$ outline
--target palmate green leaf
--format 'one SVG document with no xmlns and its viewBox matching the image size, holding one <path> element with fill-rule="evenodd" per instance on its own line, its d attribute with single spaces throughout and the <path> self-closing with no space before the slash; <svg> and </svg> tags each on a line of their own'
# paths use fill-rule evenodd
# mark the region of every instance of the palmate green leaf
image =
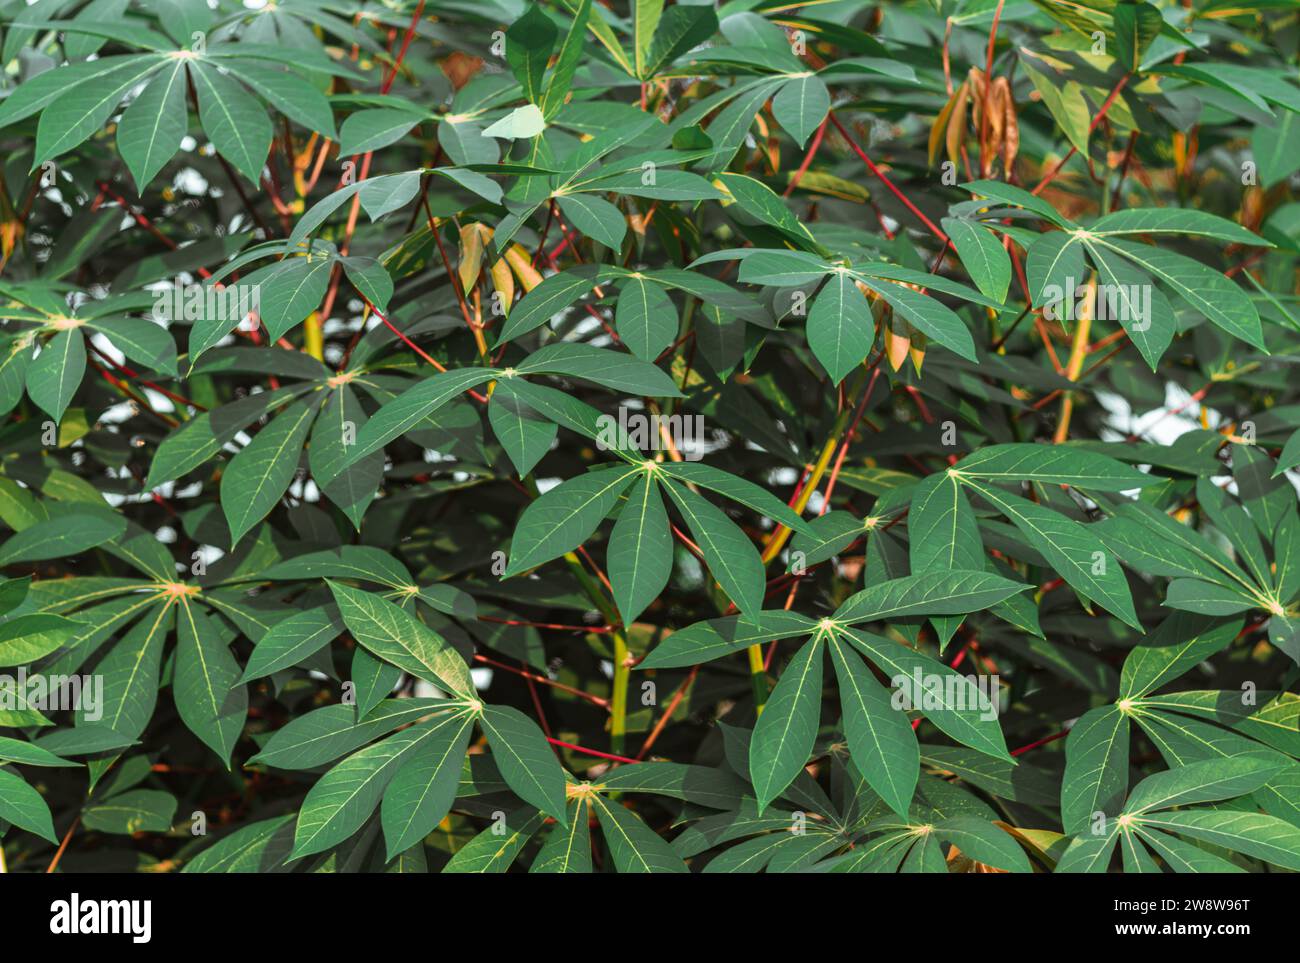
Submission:
<svg viewBox="0 0 1300 963">
<path fill-rule="evenodd" d="M 570 342 L 558 342 L 546 346 L 533 353 L 514 369 L 517 374 L 553 374 L 584 379 L 623 393 L 664 398 L 682 397 L 681 393 L 669 375 L 648 361 L 590 345 Z"/>
<path fill-rule="evenodd" d="M 960 185 L 964 189 L 980 197 L 1023 208 L 1063 228 L 1073 228 L 1077 226 L 1061 215 L 1049 202 L 1023 189 L 999 181 L 989 180 L 980 180 Z"/>
<path fill-rule="evenodd" d="M 952 473 L 942 472 L 928 477 L 915 488 L 908 517 L 910 565 L 913 573 L 948 572 L 955 570 L 981 571 L 986 565 L 981 538 L 974 513 Z"/>
<path fill-rule="evenodd" d="M 214 456 L 241 431 L 274 407 L 306 390 L 305 386 L 301 388 L 290 387 L 255 393 L 209 411 L 199 413 L 164 438 L 155 451 L 145 486 L 153 488 L 167 481 L 177 479 L 205 463 Z"/>
<path fill-rule="evenodd" d="M 627 222 L 623 213 L 614 205 L 600 197 L 588 194 L 573 193 L 559 196 L 556 200 L 561 211 L 570 224 L 584 235 L 617 252 L 621 247 L 627 231 Z"/>
<path fill-rule="evenodd" d="M 258 641 L 238 682 L 243 684 L 299 664 L 339 636 L 344 630 L 345 626 L 341 616 L 334 606 L 307 609 L 278 622 Z"/>
<path fill-rule="evenodd" d="M 174 611 L 172 602 L 165 602 L 157 605 L 115 644 L 99 662 L 95 669 L 96 674 L 103 677 L 103 697 L 101 705 L 93 705 L 86 699 L 76 713 L 77 728 L 88 725 L 102 726 L 126 740 L 137 739 L 148 725 L 156 704 L 161 670 L 164 641 L 174 622 Z"/>
<path fill-rule="evenodd" d="M 1138 500 L 1120 500 L 1106 507 L 1116 516 L 1096 525 L 1097 535 L 1127 564 L 1147 574 L 1199 578 L 1248 593 L 1253 587 L 1245 573 L 1219 550 L 1192 528 L 1179 522 L 1153 506 Z"/>
<path fill-rule="evenodd" d="M 968 220 L 952 217 L 941 219 L 941 226 L 950 238 L 959 258 L 975 284 L 984 295 L 998 301 L 1005 301 L 1011 282 L 1012 268 L 1010 258 L 1003 246 L 991 232 Z"/>
<path fill-rule="evenodd" d="M 588 802 L 586 798 L 579 796 L 568 801 L 568 826 L 557 823 L 551 830 L 529 868 L 529 873 L 592 873 L 591 841 L 588 814 Z"/>
<path fill-rule="evenodd" d="M 497 766 L 509 787 L 521 798 L 564 824 L 567 820 L 564 772 L 537 724 L 512 706 L 483 706 L 477 720 L 487 739 Z"/>
<path fill-rule="evenodd" d="M 671 344 L 677 333 L 679 324 L 677 310 L 661 285 L 653 283 L 644 277 L 636 276 L 625 283 L 620 290 L 615 313 L 615 326 L 621 340 L 636 357 L 646 361 L 652 361 Z"/>
<path fill-rule="evenodd" d="M 521 478 L 529 473 L 550 449 L 558 433 L 558 425 L 521 402 L 514 385 L 527 383 L 511 380 L 497 383 L 488 405 L 488 419 L 497 438 Z"/>
<path fill-rule="evenodd" d="M 744 797 L 749 794 L 749 785 L 727 769 L 656 761 L 647 763 L 626 764 L 601 775 L 599 784 L 603 791 L 620 791 L 656 794 L 717 809 L 730 810 L 744 804 Z"/>
<path fill-rule="evenodd" d="M 332 257 L 309 253 L 306 257 L 289 257 L 259 282 L 259 302 L 260 316 L 266 327 L 267 335 L 272 342 L 277 341 L 307 317 L 321 302 L 327 292 L 331 273 L 335 266 Z"/>
<path fill-rule="evenodd" d="M 49 808 L 42 796 L 18 775 L 4 768 L 0 768 L 0 818 L 22 829 L 40 836 L 52 843 L 57 844 L 58 838 L 55 834 Z"/>
<path fill-rule="evenodd" d="M 644 64 L 638 62 L 638 76 L 643 80 L 653 76 L 665 66 L 682 54 L 711 37 L 718 27 L 717 17 L 712 7 L 675 5 L 664 11 L 651 40 Z M 639 0 L 643 2 L 662 4 L 660 0 Z"/>
<path fill-rule="evenodd" d="M 1147 813 L 1134 818 L 1138 827 L 1170 831 L 1189 838 L 1221 846 L 1286 869 L 1300 870 L 1300 828 L 1275 817 L 1261 813 L 1197 809 L 1164 813 Z"/>
<path fill-rule="evenodd" d="M 497 346 L 501 345 L 546 323 L 550 318 L 573 305 L 597 284 L 606 279 L 599 268 L 585 265 L 552 275 L 541 282 L 512 308 L 506 323 L 497 338 Z"/>
<path fill-rule="evenodd" d="M 1120 846 L 1124 873 L 1158 873 L 1162 871 L 1143 844 L 1144 837 L 1130 827 L 1126 827 L 1120 834 Z"/>
<path fill-rule="evenodd" d="M 752 251 L 738 250 L 727 254 L 742 257 L 738 278 L 742 281 L 755 284 L 764 284 L 783 287 L 806 285 L 819 280 L 829 272 L 830 266 L 819 257 L 799 251 L 756 250 Z"/>
<path fill-rule="evenodd" d="M 845 734 L 853 762 L 872 788 L 902 819 L 907 817 L 919 773 L 919 745 L 906 714 L 891 706 L 891 697 L 862 663 L 840 640 L 833 638 L 828 643 L 839 684 Z"/>
<path fill-rule="evenodd" d="M 800 247 L 809 250 L 828 253 L 817 241 L 809 230 L 790 209 L 786 200 L 761 181 L 743 174 L 725 172 L 718 175 L 718 181 L 734 200 L 738 208 L 750 217 L 779 231 Z M 755 257 L 800 253 L 787 251 L 753 250 L 745 256 L 747 261 L 751 253 Z M 719 252 L 699 259 L 695 263 L 704 263 L 708 258 L 720 256 Z M 830 265 L 825 265 L 817 274 L 824 274 L 832 269 Z"/>
<path fill-rule="evenodd" d="M 838 624 L 872 621 L 912 615 L 964 615 L 993 605 L 1030 588 L 1027 584 L 1015 582 L 989 572 L 951 570 L 928 572 L 894 579 L 871 586 L 851 596 L 837 609 L 832 618 Z"/>
<path fill-rule="evenodd" d="M 1235 337 L 1263 351 L 1267 351 L 1257 310 L 1244 292 L 1222 274 L 1188 257 L 1150 245 L 1141 245 L 1126 241 L 1098 239 L 1098 244 L 1117 251 L 1147 273 L 1169 286 L 1174 293 L 1218 327 Z"/>
<path fill-rule="evenodd" d="M 509 562 L 503 576 L 508 578 L 573 550 L 583 543 L 610 512 L 640 469 L 628 466 L 598 469 L 564 482 L 540 496 L 524 510 L 515 528 Z"/>
<path fill-rule="evenodd" d="M 380 736 L 425 717 L 448 711 L 446 700 L 416 698 L 386 700 L 373 710 L 365 720 L 358 721 L 353 706 L 341 704 L 324 706 L 297 717 L 276 732 L 250 761 L 282 769 L 299 770 L 315 768 L 363 746 Z"/>
<path fill-rule="evenodd" d="M 1164 620 L 1142 645 L 1136 646 L 1125 660 L 1121 674 L 1120 699 L 1140 698 L 1171 681 L 1226 647 L 1236 638 L 1241 625 L 1240 620 L 1225 620 L 1175 612 Z"/>
<path fill-rule="evenodd" d="M 614 452 L 629 461 L 639 462 L 645 459 L 638 450 L 623 446 L 623 440 L 618 438 L 617 420 L 579 399 L 559 389 L 518 379 L 507 379 L 497 382 L 493 397 L 502 393 L 558 425 L 596 442 L 601 449 Z"/>
<path fill-rule="evenodd" d="M 507 30 L 505 36 L 506 59 L 513 73 L 523 89 L 524 96 L 534 104 L 541 104 L 545 71 L 558 34 L 555 24 L 539 5 L 531 4 L 524 12 Z"/>
<path fill-rule="evenodd" d="M 969 816 L 956 816 L 936 824 L 933 835 L 956 846 L 965 855 L 981 863 L 1010 872 L 1032 872 L 1032 868 L 1022 849 L 1010 835 L 991 823 Z"/>
<path fill-rule="evenodd" d="M 142 54 L 116 63 L 110 70 L 97 72 L 72 85 L 70 89 L 60 87 L 52 100 L 41 113 L 31 169 L 35 170 L 44 162 L 74 148 L 103 127 L 122 98 L 133 88 L 163 66 L 167 59 L 155 54 Z"/>
<path fill-rule="evenodd" d="M 1093 708 L 1075 723 L 1066 742 L 1066 769 L 1061 788 L 1061 820 L 1068 834 L 1089 833 L 1096 813 L 1103 813 L 1108 821 L 1119 815 L 1128 785 L 1129 721 L 1127 714 L 1115 705 Z"/>
<path fill-rule="evenodd" d="M 174 662 L 173 697 L 178 713 L 186 726 L 228 766 L 231 753 L 244 725 L 248 707 L 248 692 L 239 682 L 240 670 L 227 642 L 209 617 L 187 599 L 183 599 L 177 610 L 177 645 Z"/>
<path fill-rule="evenodd" d="M 942 846 L 932 833 L 920 836 L 912 846 L 898 869 L 899 873 L 947 873 L 947 864 L 943 855 Z"/>
<path fill-rule="evenodd" d="M 1096 268 L 1099 292 L 1094 312 L 1099 319 L 1103 312 L 1103 292 L 1109 292 L 1110 300 L 1105 302 L 1104 312 L 1113 320 L 1117 318 L 1153 371 L 1172 342 L 1178 328 L 1174 309 L 1163 293 L 1149 277 L 1113 252 L 1089 242 L 1085 242 L 1089 257 Z M 1145 302 L 1145 297 L 1150 297 L 1149 306 Z"/>
<path fill-rule="evenodd" d="M 107 511 L 81 510 L 74 509 L 47 520 L 37 522 L 6 540 L 0 547 L 0 566 L 71 556 L 120 537 L 127 532 L 126 520 L 121 516 Z"/>
<path fill-rule="evenodd" d="M 260 182 L 261 174 L 273 137 L 273 128 L 261 104 L 240 85 L 212 65 L 200 61 L 190 60 L 190 74 L 197 96 L 200 120 L 206 133 L 219 153 L 256 185 Z"/>
<path fill-rule="evenodd" d="M 338 582 L 326 580 L 333 594 L 343 620 L 357 642 L 376 656 L 419 678 L 435 683 L 463 698 L 474 698 L 475 688 L 464 660 L 440 635 L 399 606 L 375 594 L 352 588 Z"/>
<path fill-rule="evenodd" d="M 769 490 L 731 473 L 700 462 L 679 462 L 672 461 L 659 464 L 656 469 L 687 483 L 716 492 L 731 500 L 750 508 L 796 532 L 812 536 L 813 530 L 808 522 Z"/>
<path fill-rule="evenodd" d="M 1086 280 L 1082 245 L 1072 233 L 1063 231 L 1041 234 L 1026 252 L 1025 266 L 1032 300 L 1035 305 L 1050 306 L 1058 317 L 1064 316 L 1077 296 L 1074 292 L 1083 288 Z"/>
<path fill-rule="evenodd" d="M 124 112 L 117 133 L 117 147 L 135 182 L 137 193 L 141 193 L 153 178 L 178 150 L 186 133 L 188 117 L 185 94 L 186 88 L 185 62 L 177 58 L 171 66 L 160 71 Z"/>
<path fill-rule="evenodd" d="M 1300 168 L 1300 118 L 1294 112 L 1286 111 L 1278 119 L 1275 127 L 1257 126 L 1251 136 L 1251 153 L 1258 166 L 1262 185 L 1268 188 L 1287 178 Z"/>
<path fill-rule="evenodd" d="M 443 820 L 455 799 L 473 722 L 470 713 L 461 712 L 443 716 L 433 722 L 429 738 L 421 745 L 418 754 L 403 764 L 385 791 L 381 807 L 381 820 L 389 859 L 417 844 Z"/>
<path fill-rule="evenodd" d="M 865 521 L 846 511 L 833 510 L 807 521 L 811 534 L 796 533 L 791 543 L 791 569 L 799 562 L 806 568 L 831 558 L 867 534 L 875 524 L 875 520 Z"/>
<path fill-rule="evenodd" d="M 358 530 L 366 509 L 375 497 L 383 475 L 384 460 L 381 453 L 375 452 L 360 461 L 341 467 L 347 462 L 351 445 L 355 443 L 357 433 L 369 420 L 351 387 L 345 384 L 332 391 L 314 425 L 308 450 L 308 461 L 313 477 L 326 495 L 349 519 Z"/>
<path fill-rule="evenodd" d="M 358 718 L 362 719 L 389 694 L 394 692 L 402 678 L 402 669 L 379 659 L 362 646 L 357 646 L 352 655 L 350 679 L 354 687 L 355 711 Z"/>
<path fill-rule="evenodd" d="M 1149 845 L 1176 873 L 1245 873 L 1245 869 L 1238 865 L 1213 854 L 1199 847 L 1146 826 L 1137 826 L 1134 833 Z"/>
<path fill-rule="evenodd" d="M 634 482 L 612 531 L 609 546 L 607 567 L 615 601 L 625 625 L 630 625 L 662 592 L 671 576 L 673 561 L 673 544 L 667 512 L 657 485 L 650 472 L 646 472 Z"/>
<path fill-rule="evenodd" d="M 506 871 L 532 837 L 543 825 L 545 817 L 530 805 L 505 815 L 504 822 L 496 821 L 455 852 L 443 869 L 442 873 L 502 873 Z"/>
<path fill-rule="evenodd" d="M 214 873 L 273 872 L 282 871 L 282 864 L 292 848 L 294 814 L 286 814 L 275 818 L 257 821 L 226 835 L 191 859 L 181 869 L 181 873 Z"/>
<path fill-rule="evenodd" d="M 958 315 L 937 300 L 921 294 L 902 284 L 884 282 L 869 278 L 864 282 L 890 305 L 902 318 L 933 341 L 969 361 L 976 361 L 976 353 L 973 339 L 967 327 Z"/>
<path fill-rule="evenodd" d="M 381 149 L 400 140 L 414 127 L 425 119 L 423 114 L 404 109 L 384 109 L 362 110 L 349 115 L 339 128 L 340 156 L 353 156 Z"/>
<path fill-rule="evenodd" d="M 1017 765 L 961 747 L 951 747 L 923 745 L 921 749 L 921 762 L 927 766 L 950 773 L 996 797 L 1029 805 L 1055 807 L 1059 804 L 1058 780 L 1022 761 Z"/>
<path fill-rule="evenodd" d="M 584 184 L 586 190 L 611 191 L 620 194 L 665 202 L 721 200 L 723 196 L 719 190 L 703 177 L 689 172 L 666 169 L 658 169 L 653 180 L 645 178 L 643 172 L 639 170 L 610 175 Z"/>
<path fill-rule="evenodd" d="M 1247 757 L 1216 759 L 1185 765 L 1176 769 L 1154 774 L 1141 781 L 1133 790 L 1124 806 L 1124 813 L 1134 815 L 1195 803 L 1237 798 L 1259 789 L 1284 768 L 1284 763 L 1268 758 Z"/>
<path fill-rule="evenodd" d="M 131 835 L 138 832 L 166 832 L 172 828 L 178 803 L 176 797 L 167 792 L 150 789 L 134 789 L 97 802 L 93 802 L 82 810 L 82 825 L 89 830 L 122 835 Z"/>
<path fill-rule="evenodd" d="M 47 750 L 28 742 L 0 735 L 0 762 L 8 763 L 10 762 L 28 766 L 51 767 L 77 767 L 77 763 L 62 758 Z"/>
<path fill-rule="evenodd" d="M 1242 506 L 1227 497 L 1223 491 L 1205 477 L 1197 480 L 1196 490 L 1197 498 L 1204 515 L 1219 532 L 1226 537 L 1232 546 L 1237 559 L 1251 574 L 1256 583 L 1261 586 L 1268 586 L 1272 580 L 1268 562 L 1256 527 Z M 1248 473 L 1242 470 L 1239 485 L 1246 480 Z M 1265 525 L 1266 534 L 1271 537 L 1273 526 Z M 1244 469 L 1246 460 L 1239 456 L 1238 461 L 1240 467 Z M 1257 505 L 1260 514 L 1264 514 L 1264 506 Z M 1292 501 L 1288 498 L 1287 503 L 1289 508 Z"/>
<path fill-rule="evenodd" d="M 8 126 L 37 113 L 47 105 L 76 86 L 96 77 L 108 75 L 124 64 L 142 63 L 148 55 L 124 54 L 103 57 L 88 61 L 65 63 L 29 77 L 15 87 L 12 92 L 0 105 L 0 127 Z"/>
<path fill-rule="evenodd" d="M 1163 603 L 1166 607 L 1211 616 L 1231 616 L 1257 607 L 1260 603 L 1258 598 L 1235 589 L 1196 579 L 1174 579 L 1170 583 Z"/>
<path fill-rule="evenodd" d="M 682 485 L 667 483 L 662 486 L 684 519 L 712 575 L 739 610 L 747 614 L 757 613 L 762 607 L 765 582 L 765 568 L 757 550 L 747 536 L 719 509 L 706 499 Z"/>
<path fill-rule="evenodd" d="M 823 673 L 823 641 L 820 634 L 804 645 L 785 668 L 753 730 L 749 754 L 749 775 L 757 796 L 759 814 L 784 791 L 808 762 L 816 738 L 819 721 Z"/>
<path fill-rule="evenodd" d="M 87 327 L 105 335 L 127 358 L 137 361 L 151 369 L 174 377 L 178 374 L 176 344 L 167 330 L 149 320 L 123 317 L 88 322 Z"/>
<path fill-rule="evenodd" d="M 830 107 L 830 95 L 824 82 L 813 73 L 802 76 L 795 76 L 780 89 L 773 100 L 773 113 L 776 119 L 791 135 L 799 146 L 804 146 L 809 138 L 823 122 Z"/>
<path fill-rule="evenodd" d="M 544 117 L 549 121 L 561 109 L 571 88 L 574 76 L 582 57 L 591 8 L 592 0 L 580 0 L 571 26 L 562 43 L 554 67 L 546 84 L 540 104 Z"/>
<path fill-rule="evenodd" d="M 870 306 L 846 269 L 831 274 L 814 301 L 808 315 L 807 336 L 809 347 L 830 376 L 833 383 L 838 385 L 849 373 L 866 359 L 876 338 L 875 322 Z"/>
<path fill-rule="evenodd" d="M 1121 569 L 1100 540 L 1083 525 L 1054 510 L 961 476 L 961 481 L 1003 513 L 1030 543 L 1076 591 L 1097 603 L 1129 625 L 1140 628 L 1127 582 Z"/>
<path fill-rule="evenodd" d="M 615 868 L 621 873 L 688 873 L 689 869 L 668 843 L 646 825 L 639 816 L 617 803 L 611 803 L 599 795 L 591 795 L 590 800 L 591 807 L 596 813 Z"/>
<path fill-rule="evenodd" d="M 86 364 L 86 351 L 84 337 L 77 329 L 62 330 L 44 344 L 40 353 L 27 367 L 25 380 L 28 394 L 33 402 L 59 422 L 81 383 Z"/>
<path fill-rule="evenodd" d="M 808 634 L 816 629 L 818 623 L 796 611 L 764 611 L 700 622 L 671 633 L 638 664 L 640 669 L 681 667 L 697 665 L 746 648 L 753 644 Z"/>
<path fill-rule="evenodd" d="M 251 442 L 235 456 L 222 475 L 220 496 L 223 512 L 230 530 L 232 547 L 275 507 L 293 480 L 301 460 L 303 446 L 320 404 L 320 397 L 294 403 L 258 432 Z"/>
<path fill-rule="evenodd" d="M 325 578 L 353 578 L 382 584 L 394 589 L 407 590 L 413 586 L 412 576 L 403 564 L 388 553 L 374 546 L 362 545 L 344 545 L 335 550 L 308 553 L 279 563 L 260 573 L 259 577 L 277 580 L 291 580 Z"/>
<path fill-rule="evenodd" d="M 296 72 L 267 66 L 264 62 L 245 59 L 238 66 L 238 77 L 285 116 L 306 128 L 331 139 L 337 139 L 330 103 L 320 91 Z"/>
<path fill-rule="evenodd" d="M 1058 862 L 1055 869 L 1055 873 L 1102 873 L 1106 872 L 1112 857 L 1121 829 L 1117 819 L 1108 819 L 1100 832 L 1085 831 L 1076 835 Z"/>
<path fill-rule="evenodd" d="M 959 742 L 1001 760 L 1015 763 L 1007 751 L 1003 734 L 997 719 L 997 706 L 992 696 L 986 697 L 973 682 L 935 659 L 878 636 L 855 629 L 834 629 L 837 636 L 848 641 L 884 673 L 895 688 L 893 697 L 901 706 L 919 709 L 934 725 Z"/>
<path fill-rule="evenodd" d="M 356 832 L 379 804 L 382 795 L 401 767 L 427 746 L 441 720 L 437 719 L 417 724 L 351 755 L 325 773 L 308 792 L 299 813 L 291 859 L 323 851 L 345 840 Z"/>
<path fill-rule="evenodd" d="M 982 480 L 999 483 L 1024 481 L 1070 485 L 1100 491 L 1124 491 L 1158 484 L 1162 479 L 1134 469 L 1119 461 L 1086 449 L 1063 445 L 1021 444 L 987 445 L 958 461 L 951 471 L 959 476 L 973 476 Z"/>
<path fill-rule="evenodd" d="M 495 368 L 466 368 L 441 372 L 418 383 L 384 405 L 358 430 L 355 444 L 349 447 L 348 455 L 343 464 L 344 470 L 374 452 L 379 451 L 389 442 L 410 430 L 418 428 L 436 411 L 461 393 L 470 390 L 500 374 Z"/>
<path fill-rule="evenodd" d="M 374 307 L 382 311 L 387 310 L 394 288 L 392 277 L 380 261 L 370 258 L 345 256 L 338 258 L 349 280 L 361 295 Z"/>
<path fill-rule="evenodd" d="M 1110 213 L 1095 221 L 1088 229 L 1090 235 L 1133 234 L 1152 235 L 1170 233 L 1205 236 L 1229 243 L 1268 247 L 1272 246 L 1269 242 L 1236 223 L 1205 211 L 1187 208 L 1164 207 L 1160 208 L 1132 208 Z"/>
</svg>

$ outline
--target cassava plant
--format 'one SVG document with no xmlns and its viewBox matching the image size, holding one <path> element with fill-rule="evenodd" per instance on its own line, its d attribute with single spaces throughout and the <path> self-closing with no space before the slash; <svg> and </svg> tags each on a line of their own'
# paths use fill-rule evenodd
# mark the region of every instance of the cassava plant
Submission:
<svg viewBox="0 0 1300 963">
<path fill-rule="evenodd" d="M 924 0 L 814 3 L 633 0 L 0 0 L 0 867 L 10 872 L 1272 872 L 1300 870 L 1300 394 L 1296 267 L 1300 252 L 1300 9 L 1282 0 Z"/>
</svg>

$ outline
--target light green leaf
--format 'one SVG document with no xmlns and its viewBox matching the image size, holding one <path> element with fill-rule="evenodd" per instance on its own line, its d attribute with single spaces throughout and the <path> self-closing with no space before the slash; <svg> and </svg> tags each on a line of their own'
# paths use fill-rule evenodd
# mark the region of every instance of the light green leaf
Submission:
<svg viewBox="0 0 1300 963">
<path fill-rule="evenodd" d="M 381 659 L 411 674 L 441 686 L 463 698 L 474 699 L 475 689 L 466 662 L 440 635 L 399 606 L 377 595 L 327 580 L 345 624 L 359 644 Z"/>
</svg>

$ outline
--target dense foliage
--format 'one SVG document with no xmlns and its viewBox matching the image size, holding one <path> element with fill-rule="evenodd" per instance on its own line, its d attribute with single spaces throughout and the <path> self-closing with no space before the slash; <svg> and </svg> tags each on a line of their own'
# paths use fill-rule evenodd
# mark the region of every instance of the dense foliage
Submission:
<svg viewBox="0 0 1300 963">
<path fill-rule="evenodd" d="M 396 0 L 2 0 L 0 11 L 0 723 L 0 867 L 59 871 L 1188 872 L 1300 870 L 1300 517 L 1297 513 L 1300 185 L 1300 7 L 1292 0 L 911 0 L 907 2 Z"/>
</svg>

